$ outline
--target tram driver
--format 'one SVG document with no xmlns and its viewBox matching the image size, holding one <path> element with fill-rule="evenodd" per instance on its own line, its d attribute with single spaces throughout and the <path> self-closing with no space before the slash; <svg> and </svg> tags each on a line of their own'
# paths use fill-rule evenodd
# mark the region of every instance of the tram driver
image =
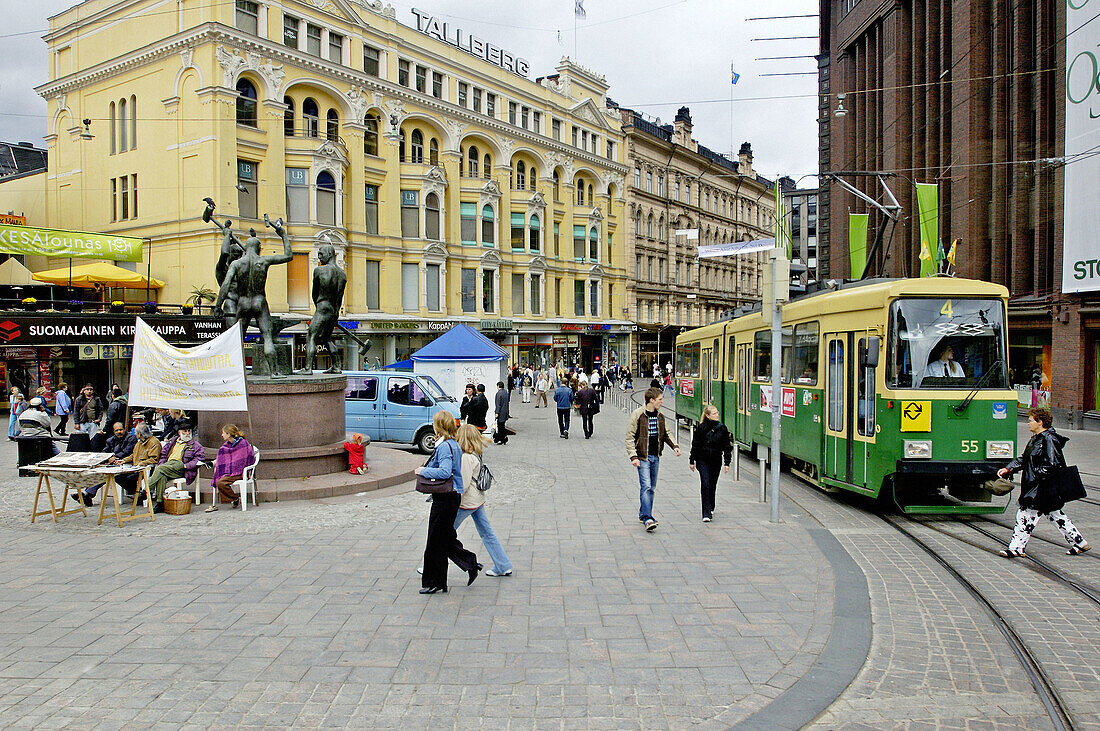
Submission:
<svg viewBox="0 0 1100 731">
<path fill-rule="evenodd" d="M 926 369 L 926 376 L 935 377 L 966 378 L 963 367 L 959 363 L 954 360 L 954 354 L 953 347 L 949 344 L 944 347 L 941 351 L 938 359 L 929 363 Z"/>
</svg>

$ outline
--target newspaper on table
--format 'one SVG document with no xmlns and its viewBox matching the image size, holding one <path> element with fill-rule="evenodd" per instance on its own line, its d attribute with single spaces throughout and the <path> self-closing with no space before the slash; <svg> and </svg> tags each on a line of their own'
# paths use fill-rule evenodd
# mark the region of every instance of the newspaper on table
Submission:
<svg viewBox="0 0 1100 731">
<path fill-rule="evenodd" d="M 112 455 L 111 453 L 93 452 L 64 452 L 40 462 L 34 466 L 64 469 L 62 468 L 85 469 L 95 467 L 107 461 Z"/>
</svg>

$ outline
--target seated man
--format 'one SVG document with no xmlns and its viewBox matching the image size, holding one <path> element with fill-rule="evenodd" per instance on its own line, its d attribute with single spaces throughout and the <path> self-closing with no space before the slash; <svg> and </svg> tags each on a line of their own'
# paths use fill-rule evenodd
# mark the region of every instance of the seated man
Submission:
<svg viewBox="0 0 1100 731">
<path fill-rule="evenodd" d="M 152 467 L 159 462 L 162 446 L 160 442 L 152 433 L 148 425 L 142 417 L 137 423 L 133 431 L 136 442 L 130 455 L 123 458 L 113 456 L 108 460 L 108 464 L 120 464 Z M 116 482 L 126 493 L 131 494 L 135 492 L 139 473 L 126 473 L 115 476 Z"/>
<path fill-rule="evenodd" d="M 115 422 L 112 426 L 112 436 L 106 440 L 106 445 L 102 451 L 111 453 L 115 464 L 120 460 L 130 456 L 134 449 L 136 442 L 136 437 L 131 433 L 126 431 L 124 425 L 120 422 Z M 85 506 L 91 506 L 94 498 L 104 483 L 100 483 L 84 489 L 82 496 Z M 73 493 L 71 496 L 74 501 L 81 501 L 81 493 Z M 109 458 L 108 463 L 112 463 Z"/>
<path fill-rule="evenodd" d="M 52 440 L 53 435 L 51 418 L 41 397 L 34 397 L 28 403 L 27 407 L 18 417 L 19 433 L 20 437 L 30 438 L 35 437 L 51 439 L 52 454 L 57 455 L 59 450 Z"/>
<path fill-rule="evenodd" d="M 150 481 L 150 489 L 154 502 L 154 513 L 164 513 L 164 497 L 167 481 L 184 477 L 188 485 L 197 478 L 198 467 L 205 457 L 204 448 L 192 436 L 192 427 L 189 420 L 183 419 L 175 424 L 177 434 L 163 445 L 157 467 L 153 470 Z M 136 498 L 139 505 L 142 501 L 142 495 Z"/>
</svg>

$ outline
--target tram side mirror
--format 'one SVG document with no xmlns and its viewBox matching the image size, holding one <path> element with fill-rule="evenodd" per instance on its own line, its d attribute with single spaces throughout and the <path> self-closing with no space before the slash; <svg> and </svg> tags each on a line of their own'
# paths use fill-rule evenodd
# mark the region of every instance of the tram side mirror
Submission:
<svg viewBox="0 0 1100 731">
<path fill-rule="evenodd" d="M 876 336 L 867 338 L 867 347 L 866 351 L 862 353 L 862 367 L 867 368 L 877 368 L 879 362 L 880 338 Z"/>
</svg>

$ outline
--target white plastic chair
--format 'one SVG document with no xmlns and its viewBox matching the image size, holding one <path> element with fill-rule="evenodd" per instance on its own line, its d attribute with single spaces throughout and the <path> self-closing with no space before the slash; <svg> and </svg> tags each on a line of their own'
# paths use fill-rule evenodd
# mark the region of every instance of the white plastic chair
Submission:
<svg viewBox="0 0 1100 731">
<path fill-rule="evenodd" d="M 247 511 L 248 495 L 248 490 L 251 485 L 253 503 L 254 507 L 258 505 L 256 485 L 254 477 L 255 470 L 260 460 L 260 450 L 253 445 L 254 462 L 249 466 L 243 469 L 241 480 L 237 480 L 233 484 L 234 489 L 240 494 L 242 511 Z M 216 505 L 219 497 L 216 489 L 213 497 Z"/>
<path fill-rule="evenodd" d="M 196 479 L 190 484 L 186 483 L 186 478 L 177 478 L 170 481 L 170 483 L 175 490 L 181 490 L 194 493 L 194 498 L 193 502 L 195 506 L 200 505 L 200 479 L 196 471 Z"/>
</svg>

